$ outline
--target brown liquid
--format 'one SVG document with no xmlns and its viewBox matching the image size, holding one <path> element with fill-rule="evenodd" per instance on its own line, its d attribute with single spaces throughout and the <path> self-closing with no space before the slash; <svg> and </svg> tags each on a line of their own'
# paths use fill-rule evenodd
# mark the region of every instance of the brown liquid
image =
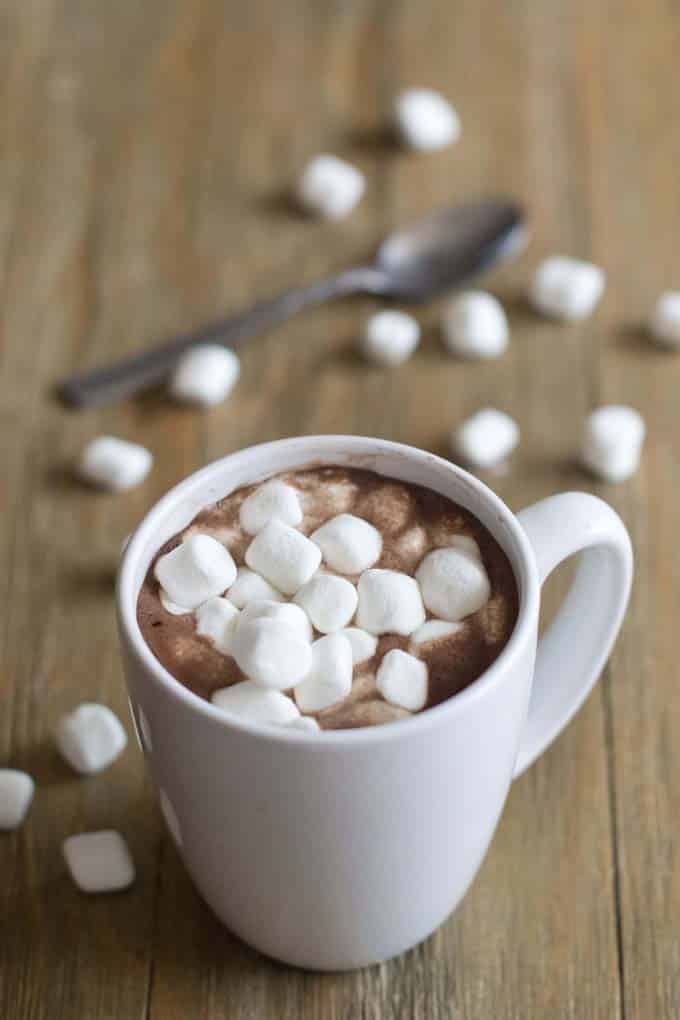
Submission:
<svg viewBox="0 0 680 1020">
<path fill-rule="evenodd" d="M 325 467 L 281 474 L 277 477 L 298 489 L 305 518 L 298 529 L 308 535 L 327 520 L 341 513 L 350 513 L 370 521 L 383 535 L 383 552 L 375 567 L 397 570 L 413 575 L 423 557 L 432 549 L 448 545 L 453 535 L 467 535 L 477 541 L 491 585 L 491 597 L 484 607 L 464 620 L 457 633 L 419 647 L 417 654 L 428 665 L 429 683 L 427 709 L 449 698 L 468 686 L 492 664 L 508 641 L 518 615 L 518 591 L 510 563 L 498 543 L 473 515 L 448 499 L 428 489 L 358 469 Z M 152 563 L 138 597 L 137 618 L 146 641 L 163 666 L 181 683 L 208 701 L 215 690 L 246 679 L 233 659 L 218 652 L 206 638 L 196 635 L 194 615 L 175 616 L 166 612 L 160 601 Z M 409 639 L 395 635 L 381 636 L 374 658 L 355 665 L 352 691 L 345 699 L 315 715 L 324 730 L 374 725 L 410 716 L 410 712 L 385 702 L 376 688 L 374 677 L 383 655 L 392 648 L 409 649 Z M 175 536 L 160 549 L 155 559 L 176 546 L 186 536 L 199 531 L 217 538 L 228 547 L 237 565 L 244 565 L 245 552 L 252 538 L 239 526 L 239 507 L 258 485 L 243 487 L 201 512 L 185 530 Z"/>
</svg>

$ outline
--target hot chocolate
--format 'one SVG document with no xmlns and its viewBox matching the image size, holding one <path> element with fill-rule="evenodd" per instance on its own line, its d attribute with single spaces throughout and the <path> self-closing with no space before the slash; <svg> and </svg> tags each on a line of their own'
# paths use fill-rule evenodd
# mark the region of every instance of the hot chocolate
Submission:
<svg viewBox="0 0 680 1020">
<path fill-rule="evenodd" d="M 470 512 L 431 490 L 359 469 L 330 466 L 283 473 L 272 480 L 239 489 L 205 510 L 158 551 L 139 594 L 137 616 L 145 640 L 164 667 L 184 686 L 228 712 L 256 721 L 312 729 L 343 729 L 387 723 L 431 707 L 457 694 L 488 668 L 506 645 L 518 615 L 518 591 L 508 557 L 483 525 Z"/>
</svg>

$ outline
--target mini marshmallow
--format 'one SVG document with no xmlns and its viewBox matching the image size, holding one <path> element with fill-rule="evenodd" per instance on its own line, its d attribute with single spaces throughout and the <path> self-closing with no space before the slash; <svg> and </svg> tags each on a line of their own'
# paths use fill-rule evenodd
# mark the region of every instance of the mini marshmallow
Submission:
<svg viewBox="0 0 680 1020">
<path fill-rule="evenodd" d="M 293 699 L 277 690 L 263 688 L 249 681 L 244 681 L 214 692 L 211 698 L 212 703 L 219 709 L 238 718 L 257 723 L 265 724 L 284 725 L 290 723 L 300 715 L 299 710 Z"/>
<path fill-rule="evenodd" d="M 339 630 L 348 624 L 356 611 L 358 598 L 356 588 L 347 579 L 328 574 L 318 573 L 299 590 L 295 597 L 295 602 L 304 609 L 317 631 L 326 634 Z"/>
<path fill-rule="evenodd" d="M 607 405 L 597 409 L 588 416 L 584 425 L 581 452 L 582 463 L 594 473 L 609 482 L 618 482 L 626 480 L 636 472 L 639 466 L 641 453 L 646 431 L 644 421 L 637 411 L 630 407 L 619 405 Z"/>
<path fill-rule="evenodd" d="M 296 627 L 280 619 L 262 617 L 253 620 L 239 621 L 231 645 L 232 654 L 240 668 L 252 682 L 262 687 L 283 690 L 293 687 L 307 674 L 312 662 L 311 645 Z"/>
<path fill-rule="evenodd" d="M 240 361 L 234 351 L 218 344 L 204 344 L 189 350 L 181 357 L 172 376 L 169 388 L 171 394 L 175 399 L 207 407 L 217 405 L 226 399 L 233 389 L 240 375 Z"/>
<path fill-rule="evenodd" d="M 237 569 L 230 552 L 219 542 L 207 534 L 192 534 L 172 550 L 158 559 L 154 569 L 156 578 L 171 600 L 181 606 L 194 609 L 209 598 L 220 595 L 234 583 Z"/>
<path fill-rule="evenodd" d="M 298 200 L 307 211 L 331 220 L 338 220 L 347 216 L 362 198 L 365 188 L 365 177 L 355 166 L 332 155 L 323 154 L 315 157 L 307 164 L 298 183 L 297 192 Z"/>
<path fill-rule="evenodd" d="M 112 829 L 69 836 L 63 843 L 63 854 L 72 879 L 80 890 L 87 893 L 93 893 L 119 891 L 130 886 L 135 878 L 135 868 L 126 842 L 120 833 Z"/>
<path fill-rule="evenodd" d="M 7 831 L 16 829 L 22 824 L 31 804 L 35 790 L 35 783 L 31 776 L 24 772 L 19 770 L 3 768 L 0 772 L 0 831 Z"/>
<path fill-rule="evenodd" d="M 314 732 L 320 731 L 320 727 L 316 719 L 310 716 L 301 715 L 284 724 L 286 728 Z"/>
<path fill-rule="evenodd" d="M 462 534 L 458 534 L 451 537 L 448 544 L 453 547 L 457 548 L 477 559 L 481 559 L 481 554 L 478 543 L 470 536 Z"/>
<path fill-rule="evenodd" d="M 425 645 L 449 637 L 461 630 L 461 624 L 437 619 L 432 619 L 427 621 L 411 635 L 411 641 L 413 645 Z"/>
<path fill-rule="evenodd" d="M 330 568 L 344 574 L 358 574 L 371 567 L 379 559 L 382 552 L 382 535 L 371 523 L 351 514 L 343 513 L 327 521 L 310 536 L 312 541 L 320 548 L 325 562 Z"/>
<path fill-rule="evenodd" d="M 441 149 L 457 141 L 461 133 L 460 120 L 455 110 L 442 95 L 433 90 L 421 88 L 411 88 L 400 93 L 396 100 L 394 112 L 395 126 L 402 141 L 411 148 L 421 151 L 433 151 Z"/>
<path fill-rule="evenodd" d="M 278 520 L 272 520 L 258 533 L 249 546 L 245 554 L 246 564 L 253 570 L 262 575 L 279 590 L 288 595 L 294 595 L 313 575 L 321 563 L 321 552 L 316 544 L 290 526 Z"/>
<path fill-rule="evenodd" d="M 482 469 L 493 468 L 503 463 L 519 443 L 520 434 L 518 425 L 509 415 L 492 408 L 484 408 L 474 414 L 454 430 L 451 437 L 452 452 L 470 465 Z"/>
<path fill-rule="evenodd" d="M 240 615 L 238 609 L 226 598 L 217 596 L 208 600 L 196 609 L 196 633 L 209 639 L 219 652 L 230 656 L 233 640 Z"/>
<path fill-rule="evenodd" d="M 299 606 L 292 603 L 279 603 L 268 600 L 255 600 L 247 605 L 241 613 L 240 621 L 244 623 L 261 618 L 275 619 L 284 622 L 297 629 L 307 642 L 311 642 L 313 637 L 312 625 L 306 612 Z"/>
<path fill-rule="evenodd" d="M 416 579 L 420 586 L 424 603 L 428 610 L 442 620 L 456 622 L 480 609 L 489 599 L 491 592 L 490 582 L 482 561 L 455 547 L 437 549 L 427 554 L 416 571 Z"/>
<path fill-rule="evenodd" d="M 442 324 L 444 343 L 449 353 L 468 358 L 494 358 L 500 356 L 507 349 L 509 334 L 508 321 L 502 305 L 494 296 L 486 292 L 470 290 L 456 295 L 447 302 L 444 310 Z"/>
<path fill-rule="evenodd" d="M 273 479 L 261 485 L 242 502 L 240 509 L 240 525 L 248 534 L 257 535 L 271 520 L 278 520 L 295 528 L 303 521 L 303 514 L 298 494 L 295 488 L 277 479 Z"/>
<path fill-rule="evenodd" d="M 425 612 L 419 586 L 413 578 L 405 574 L 391 570 L 371 569 L 364 572 L 359 579 L 358 588 L 359 598 L 357 616 L 357 625 L 375 635 L 390 633 L 408 636 L 425 622 Z"/>
<path fill-rule="evenodd" d="M 366 322 L 359 343 L 359 348 L 364 357 L 377 364 L 388 367 L 396 366 L 403 363 L 413 354 L 420 340 L 420 328 L 418 322 L 411 316 L 404 312 L 393 310 L 384 310 L 369 317 Z"/>
<path fill-rule="evenodd" d="M 354 665 L 364 662 L 372 658 L 377 649 L 378 639 L 367 631 L 357 627 L 348 627 L 339 632 L 349 640 L 352 651 L 352 660 Z"/>
<path fill-rule="evenodd" d="M 340 701 L 350 693 L 352 685 L 352 650 L 348 639 L 343 635 L 336 633 L 321 638 L 313 643 L 311 668 L 302 681 L 295 687 L 294 694 L 298 707 L 303 713 L 318 712 Z"/>
<path fill-rule="evenodd" d="M 415 712 L 421 710 L 426 704 L 428 689 L 428 671 L 425 663 L 413 656 L 399 649 L 393 649 L 384 656 L 376 674 L 376 687 L 388 703 Z"/>
<path fill-rule="evenodd" d="M 117 716 L 107 707 L 101 704 L 84 702 L 72 712 L 62 717 L 57 724 L 55 731 L 55 738 L 58 750 L 74 770 L 82 774 L 92 774 L 100 772 L 107 767 L 120 755 L 127 743 L 127 735 Z"/>
<path fill-rule="evenodd" d="M 551 256 L 543 261 L 536 269 L 529 288 L 529 300 L 536 310 L 550 317 L 570 321 L 582 320 L 592 313 L 604 292 L 605 282 L 605 275 L 602 269 L 592 263 L 564 256 Z"/>
<path fill-rule="evenodd" d="M 260 575 L 246 567 L 239 567 L 235 581 L 228 591 L 228 598 L 238 609 L 242 609 L 250 603 L 256 601 L 265 601 L 280 602 L 284 601 L 284 596 Z"/>
<path fill-rule="evenodd" d="M 100 436 L 89 442 L 80 456 L 78 471 L 81 478 L 93 485 L 115 491 L 123 491 L 134 487 L 145 479 L 152 467 L 153 457 L 150 451 L 140 445 L 113 436 Z"/>
<path fill-rule="evenodd" d="M 680 349 L 680 291 L 667 291 L 658 298 L 651 315 L 649 325 L 650 334 L 661 345 L 671 349 Z"/>
<path fill-rule="evenodd" d="M 192 610 L 184 606 L 181 606 L 171 600 L 167 592 L 161 587 L 159 587 L 159 599 L 165 611 L 172 615 L 188 615 Z"/>
</svg>

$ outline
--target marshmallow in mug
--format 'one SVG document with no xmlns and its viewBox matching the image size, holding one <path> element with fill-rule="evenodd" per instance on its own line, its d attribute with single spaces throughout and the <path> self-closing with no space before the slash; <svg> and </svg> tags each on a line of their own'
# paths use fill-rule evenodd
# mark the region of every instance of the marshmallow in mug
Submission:
<svg viewBox="0 0 680 1020">
<path fill-rule="evenodd" d="M 485 606 L 491 594 L 490 582 L 482 561 L 455 547 L 434 549 L 426 555 L 416 571 L 416 579 L 421 589 L 423 601 L 427 609 L 439 619 L 455 623 Z"/>
<path fill-rule="evenodd" d="M 236 579 L 227 592 L 229 600 L 237 609 L 242 609 L 250 603 L 255 601 L 284 602 L 284 596 L 260 575 L 246 567 L 238 567 Z"/>
<path fill-rule="evenodd" d="M 231 654 L 232 645 L 240 615 L 238 609 L 226 598 L 218 596 L 209 599 L 198 607 L 195 613 L 196 621 L 196 633 L 207 638 L 219 652 L 226 655 Z"/>
<path fill-rule="evenodd" d="M 529 300 L 536 310 L 550 317 L 570 321 L 582 320 L 593 312 L 603 293 L 605 285 L 605 274 L 601 268 L 589 262 L 565 256 L 556 255 L 545 259 L 535 270 L 529 289 Z"/>
<path fill-rule="evenodd" d="M 347 579 L 329 574 L 317 573 L 296 593 L 295 602 L 305 610 L 316 630 L 325 634 L 337 631 L 349 624 L 356 610 L 358 598 L 356 588 Z"/>
<path fill-rule="evenodd" d="M 469 290 L 456 295 L 447 302 L 444 309 L 442 324 L 444 343 L 449 353 L 468 358 L 494 358 L 500 356 L 508 346 L 509 330 L 507 318 L 502 305 L 493 295 L 480 291 Z"/>
<path fill-rule="evenodd" d="M 154 569 L 155 576 L 170 600 L 178 605 L 194 609 L 210 598 L 221 594 L 231 586 L 236 578 L 237 569 L 230 552 L 219 542 L 207 534 L 198 533 L 189 536 L 173 549 L 157 560 Z"/>
<path fill-rule="evenodd" d="M 81 455 L 77 472 L 83 480 L 93 485 L 113 491 L 122 491 L 127 490 L 139 484 L 146 478 L 153 464 L 153 457 L 150 451 L 141 445 L 111 436 L 99 436 L 88 443 Z"/>
<path fill-rule="evenodd" d="M 376 686 L 387 702 L 414 712 L 421 710 L 426 705 L 428 689 L 428 672 L 426 664 L 414 656 L 399 649 L 392 649 L 386 653 L 381 662 L 376 675 Z"/>
<path fill-rule="evenodd" d="M 218 344 L 204 344 L 191 349 L 181 357 L 171 378 L 169 386 L 171 395 L 178 400 L 207 407 L 217 405 L 228 397 L 238 380 L 240 373 L 240 362 L 238 356 L 230 349 Z"/>
<path fill-rule="evenodd" d="M 241 613 L 240 620 L 245 623 L 260 618 L 276 619 L 286 623 L 296 629 L 307 642 L 311 642 L 313 635 L 312 625 L 308 616 L 302 608 L 294 603 L 265 600 L 255 600 L 247 605 Z"/>
<path fill-rule="evenodd" d="M 294 595 L 313 575 L 321 563 L 321 551 L 316 544 L 298 531 L 281 521 L 274 519 L 269 522 L 255 537 L 247 549 L 245 556 L 246 564 L 253 570 L 262 575 L 279 590 L 287 595 Z"/>
<path fill-rule="evenodd" d="M 251 681 L 247 680 L 216 691 L 212 694 L 211 701 L 217 708 L 226 713 L 251 722 L 263 724 L 285 725 L 297 719 L 300 713 L 294 701 L 280 691 L 261 687 Z"/>
<path fill-rule="evenodd" d="M 327 521 L 310 536 L 312 541 L 320 548 L 324 561 L 330 568 L 339 572 L 352 575 L 361 573 L 375 564 L 382 554 L 382 535 L 374 526 L 367 521 L 352 514 L 343 513 Z"/>
<path fill-rule="evenodd" d="M 359 345 L 361 353 L 369 360 L 386 367 L 394 367 L 409 359 L 417 347 L 420 339 L 420 328 L 418 322 L 407 313 L 395 310 L 384 310 L 369 317 L 364 325 Z"/>
<path fill-rule="evenodd" d="M 297 705 L 303 713 L 317 712 L 329 707 L 346 697 L 351 692 L 353 671 L 352 650 L 349 640 L 339 632 L 325 636 L 315 641 L 311 647 L 312 655 L 311 667 L 300 683 L 295 687 L 294 694 Z"/>
<path fill-rule="evenodd" d="M 277 690 L 286 690 L 296 685 L 308 672 L 312 663 L 312 653 L 310 643 L 297 627 L 280 618 L 270 617 L 260 617 L 253 619 L 239 620 L 231 644 L 231 653 L 244 674 L 256 685 Z"/>
<path fill-rule="evenodd" d="M 503 463 L 518 445 L 520 436 L 519 428 L 514 420 L 508 415 L 494 408 L 484 408 L 474 414 L 454 430 L 451 437 L 452 452 L 470 465 L 482 469 L 493 468 Z"/>
<path fill-rule="evenodd" d="M 302 523 L 303 513 L 298 494 L 295 488 L 278 479 L 273 479 L 262 484 L 242 502 L 239 513 L 239 522 L 244 531 L 251 535 L 257 535 L 271 520 L 278 520 L 295 528 Z"/>
<path fill-rule="evenodd" d="M 307 211 L 331 220 L 338 220 L 347 216 L 361 199 L 365 189 L 365 177 L 356 167 L 333 155 L 322 154 L 313 158 L 306 166 L 298 183 L 297 190 L 298 200 Z"/>
<path fill-rule="evenodd" d="M 439 93 L 431 89 L 419 88 L 411 88 L 401 92 L 396 99 L 394 107 L 394 120 L 397 133 L 404 144 L 419 151 L 437 151 L 457 141 L 461 133 L 460 119 L 451 104 Z"/>
<path fill-rule="evenodd" d="M 126 842 L 119 832 L 112 830 L 97 831 L 69 836 L 63 843 L 63 854 L 72 879 L 79 889 L 86 893 L 112 892 L 124 889 L 131 885 L 135 877 L 135 868 Z"/>
<path fill-rule="evenodd" d="M 658 299 L 651 314 L 649 324 L 649 331 L 651 335 L 660 345 L 674 350 L 680 348 L 680 291 L 666 291 Z"/>
<path fill-rule="evenodd" d="M 582 463 L 593 473 L 610 482 L 618 482 L 626 480 L 636 472 L 639 466 L 641 453 L 646 431 L 643 419 L 635 409 L 622 405 L 605 405 L 595 410 L 587 417 L 583 429 L 581 452 Z"/>
<path fill-rule="evenodd" d="M 357 626 L 376 636 L 391 633 L 408 636 L 425 622 L 425 611 L 419 585 L 413 577 L 396 571 L 383 569 L 368 569 L 361 575 L 358 585 L 358 599 Z"/>
</svg>

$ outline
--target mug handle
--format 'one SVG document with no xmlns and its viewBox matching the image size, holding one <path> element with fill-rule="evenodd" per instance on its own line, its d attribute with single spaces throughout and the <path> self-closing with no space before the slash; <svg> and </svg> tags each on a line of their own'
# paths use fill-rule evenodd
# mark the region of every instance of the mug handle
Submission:
<svg viewBox="0 0 680 1020">
<path fill-rule="evenodd" d="M 630 538 L 619 516 L 601 499 L 587 493 L 569 492 L 547 498 L 521 511 L 518 518 L 532 545 L 541 585 L 561 561 L 576 553 L 581 553 L 575 576 L 553 622 L 539 640 L 529 707 L 514 773 L 515 778 L 535 761 L 571 719 L 588 695 L 603 668 L 619 630 L 628 601 L 632 578 L 633 559 Z"/>
</svg>

